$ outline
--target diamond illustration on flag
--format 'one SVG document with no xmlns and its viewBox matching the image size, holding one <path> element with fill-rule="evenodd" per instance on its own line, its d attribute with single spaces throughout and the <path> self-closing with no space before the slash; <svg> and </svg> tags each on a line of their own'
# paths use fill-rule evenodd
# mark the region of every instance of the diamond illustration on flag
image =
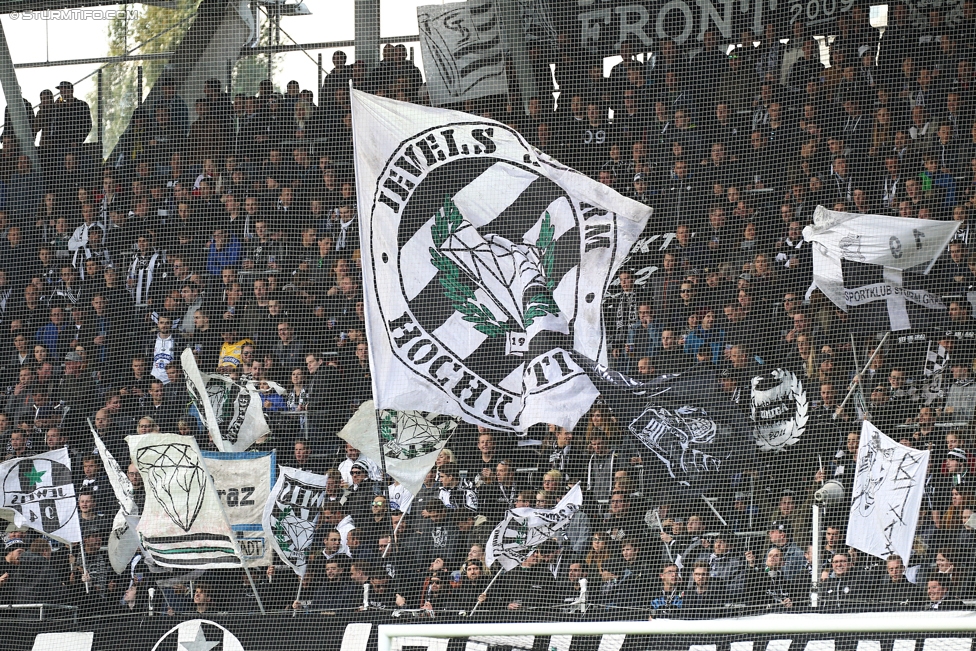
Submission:
<svg viewBox="0 0 976 651">
<path fill-rule="evenodd" d="M 387 458 L 400 460 L 416 458 L 439 450 L 453 434 L 458 424 L 457 420 L 450 417 L 411 411 L 383 410 L 380 420 L 380 434 L 384 442 L 384 454 Z"/>
<path fill-rule="evenodd" d="M 292 508 L 288 507 L 279 515 L 274 531 L 276 540 L 281 549 L 285 552 L 291 552 L 295 550 L 305 550 L 311 542 L 314 535 L 315 523 L 296 515 Z"/>
<path fill-rule="evenodd" d="M 430 247 L 431 261 L 439 271 L 438 279 L 457 311 L 481 333 L 491 337 L 517 329 L 523 330 L 532 325 L 535 319 L 546 314 L 558 315 L 559 309 L 552 297 L 554 282 L 546 278 L 554 265 L 553 228 L 550 215 L 545 212 L 535 244 L 519 244 L 493 233 L 482 236 L 463 216 L 451 198 L 447 197 L 442 208 L 434 215 L 434 227 L 430 230 L 435 247 Z M 497 309 L 492 309 L 478 300 L 477 289 L 483 290 L 489 304 Z"/>
<path fill-rule="evenodd" d="M 137 461 L 140 472 L 147 472 L 152 475 L 153 481 L 148 483 L 155 498 L 173 522 L 185 531 L 189 531 L 201 509 L 203 503 L 206 478 L 204 470 L 195 462 L 196 456 L 189 445 L 179 444 L 169 444 L 161 446 L 148 446 L 139 450 Z"/>
</svg>

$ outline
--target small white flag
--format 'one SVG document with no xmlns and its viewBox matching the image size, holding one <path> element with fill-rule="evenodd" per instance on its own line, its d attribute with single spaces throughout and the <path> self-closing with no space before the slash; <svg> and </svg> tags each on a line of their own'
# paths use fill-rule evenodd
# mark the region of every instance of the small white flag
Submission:
<svg viewBox="0 0 976 651">
<path fill-rule="evenodd" d="M 567 526 L 582 504 L 583 496 L 578 483 L 560 501 L 553 509 L 539 509 L 530 507 L 511 509 L 493 531 L 486 544 L 485 551 L 485 562 L 490 567 L 497 559 L 506 571 L 516 567 L 532 554 L 539 545 L 553 537 L 555 533 Z"/>
</svg>

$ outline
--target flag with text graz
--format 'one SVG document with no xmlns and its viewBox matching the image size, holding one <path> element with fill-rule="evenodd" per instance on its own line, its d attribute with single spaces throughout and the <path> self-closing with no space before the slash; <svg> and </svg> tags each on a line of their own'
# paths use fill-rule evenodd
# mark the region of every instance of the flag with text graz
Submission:
<svg viewBox="0 0 976 651">
<path fill-rule="evenodd" d="M 0 464 L 0 517 L 13 521 L 16 526 L 26 526 L 52 538 L 67 543 L 81 542 L 81 533 L 76 495 L 72 481 L 71 463 L 67 447 L 28 457 L 17 457 Z"/>
<path fill-rule="evenodd" d="M 300 576 L 304 576 L 320 511 L 327 498 L 326 492 L 328 477 L 288 467 L 281 466 L 279 477 L 264 508 L 262 523 L 265 536 L 278 556 Z"/>
<path fill-rule="evenodd" d="M 238 545 L 249 567 L 261 567 L 269 565 L 273 560 L 272 549 L 262 527 L 263 512 L 276 479 L 276 452 L 272 450 L 228 453 L 205 451 L 201 452 L 232 529 L 236 536 Z"/>
<path fill-rule="evenodd" d="M 220 500 L 201 454 L 193 437 L 170 434 L 128 435 L 130 457 L 140 473 L 146 490 L 144 511 L 137 528 L 142 547 L 155 563 L 161 566 L 179 568 L 210 569 L 242 565 L 234 534 L 223 512 Z"/>
<path fill-rule="evenodd" d="M 561 529 L 565 528 L 582 505 L 582 491 L 578 483 L 551 509 L 540 509 L 529 507 L 510 509 L 502 520 L 494 529 L 485 546 L 485 564 L 490 567 L 497 559 L 505 570 L 510 570 L 516 567 L 532 554 L 540 544 L 555 537 Z"/>
<path fill-rule="evenodd" d="M 575 350 L 597 361 L 607 361 L 607 340 L 601 313 L 603 294 L 651 215 L 651 209 L 547 157 L 506 124 L 466 113 L 406 104 L 353 90 L 351 97 L 367 333 L 375 401 L 378 409 L 417 410 L 459 417 L 471 423 L 505 431 L 524 431 L 539 421 L 571 427 L 589 408 L 598 393 L 568 352 Z"/>
</svg>

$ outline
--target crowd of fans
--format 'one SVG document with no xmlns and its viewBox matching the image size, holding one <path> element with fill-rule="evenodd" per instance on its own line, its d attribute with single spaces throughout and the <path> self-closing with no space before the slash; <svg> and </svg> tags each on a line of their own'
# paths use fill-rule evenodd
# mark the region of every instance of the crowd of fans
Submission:
<svg viewBox="0 0 976 651">
<path fill-rule="evenodd" d="M 228 96 L 214 79 L 190 109 L 167 78 L 137 112 L 108 165 L 93 159 L 83 143 L 91 129 L 90 110 L 66 81 L 43 94 L 32 124 L 39 139 L 37 168 L 5 127 L 0 167 L 0 375 L 6 394 L 0 429 L 7 459 L 68 446 L 76 479 L 86 556 L 23 528 L 7 527 L 0 570 L 0 603 L 74 603 L 83 615 L 145 610 L 155 577 L 141 560 L 120 576 L 111 571 L 104 546 L 116 506 L 89 433 L 88 418 L 123 467 L 128 461 L 127 434 L 163 431 L 195 436 L 204 450 L 214 447 L 190 408 L 179 356 L 189 346 L 201 368 L 261 382 L 273 436 L 254 447 L 278 450 L 280 463 L 330 476 L 300 600 L 296 575 L 281 566 L 255 571 L 259 593 L 268 608 L 316 611 L 362 608 L 365 583 L 369 608 L 500 611 L 526 618 L 553 607 L 615 609 L 617 616 L 711 617 L 757 608 L 795 611 L 809 605 L 810 573 L 821 573 L 820 606 L 838 610 L 959 608 L 976 594 L 972 479 L 976 323 L 966 296 L 976 282 L 976 254 L 970 253 L 969 222 L 976 205 L 976 91 L 972 2 L 961 25 L 947 26 L 936 11 L 925 26 L 908 26 L 904 6 L 895 5 L 882 37 L 857 6 L 838 20 L 832 39 L 816 40 L 799 23 L 723 46 L 711 30 L 694 51 L 666 40 L 650 55 L 625 40 L 609 77 L 562 34 L 552 52 L 530 49 L 542 88 L 522 116 L 518 94 L 464 103 L 462 109 L 511 124 L 543 151 L 656 210 L 646 232 L 674 234 L 649 275 L 627 266 L 604 305 L 613 367 L 642 378 L 714 363 L 729 403 L 748 412 L 751 377 L 769 368 L 786 367 L 802 379 L 811 402 L 807 432 L 798 444 L 738 467 L 712 505 L 673 495 L 658 463 L 599 402 L 572 431 L 550 425 L 518 438 L 463 424 L 405 514 L 395 509 L 380 467 L 335 436 L 371 391 L 360 273 L 348 86 L 418 104 L 426 100 L 422 77 L 401 46 L 388 46 L 374 71 L 338 52 L 318 98 L 292 81 L 281 95 L 265 80 L 256 96 Z M 925 392 L 923 365 L 891 340 L 857 379 L 865 400 L 839 407 L 850 382 L 881 337 L 857 328 L 816 291 L 810 298 L 811 251 L 801 232 L 818 204 L 838 210 L 959 221 L 958 235 L 933 275 L 949 306 L 944 324 L 914 341 L 939 342 L 950 356 L 941 392 Z M 811 567 L 809 502 L 828 478 L 851 484 L 862 418 L 933 456 L 911 568 L 897 556 L 879 560 L 845 546 L 843 508 L 829 514 L 820 567 Z M 586 498 L 569 526 L 516 569 L 497 578 L 484 561 L 485 541 L 510 507 L 552 507 L 579 481 Z M 256 610 L 253 592 L 241 570 L 225 570 L 157 592 L 155 609 L 175 613 Z M 139 501 L 146 499 L 138 471 L 128 466 Z M 288 388 L 284 397 L 269 389 L 268 380 Z"/>
</svg>

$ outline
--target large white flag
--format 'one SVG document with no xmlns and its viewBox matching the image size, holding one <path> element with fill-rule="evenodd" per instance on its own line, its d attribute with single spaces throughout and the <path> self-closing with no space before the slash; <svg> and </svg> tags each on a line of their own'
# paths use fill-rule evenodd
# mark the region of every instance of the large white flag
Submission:
<svg viewBox="0 0 976 651">
<path fill-rule="evenodd" d="M 136 529 L 128 524 L 131 519 L 138 521 L 139 511 L 133 496 L 133 488 L 126 471 L 121 468 L 92 426 L 91 431 L 108 479 L 120 507 L 113 520 L 112 529 L 107 544 L 110 562 L 116 574 L 121 574 L 129 567 L 129 563 L 138 550 L 139 540 Z"/>
<path fill-rule="evenodd" d="M 539 545 L 552 538 L 560 530 L 567 526 L 572 518 L 581 506 L 583 497 L 578 483 L 560 501 L 553 509 L 539 509 L 530 507 L 510 509 L 503 520 L 494 529 L 485 546 L 485 562 L 490 567 L 497 559 L 505 570 L 511 570 L 519 565 L 534 552 Z"/>
<path fill-rule="evenodd" d="M 651 214 L 651 209 L 547 157 L 505 124 L 465 113 L 398 102 L 352 90 L 352 113 L 367 331 L 375 400 L 379 409 L 418 410 L 461 417 L 467 421 L 504 431 L 523 431 L 538 421 L 572 427 L 596 399 L 597 390 L 566 351 L 575 350 L 591 359 L 607 363 L 607 341 L 602 321 L 602 296 Z"/>
<path fill-rule="evenodd" d="M 373 401 L 365 401 L 337 435 L 354 446 L 370 459 L 379 460 L 381 454 L 385 456 L 387 473 L 402 485 L 413 496 L 421 489 L 426 474 L 434 464 L 438 455 L 452 435 L 458 424 L 455 418 L 435 414 L 412 411 L 383 410 L 380 415 L 379 434 L 377 430 L 377 419 Z M 380 450 L 379 437 L 383 438 L 383 451 Z"/>
<path fill-rule="evenodd" d="M 263 515 L 263 528 L 265 536 L 280 558 L 300 576 L 304 576 L 320 510 L 326 500 L 327 477 L 283 466 L 280 475 L 264 508 Z"/>
<path fill-rule="evenodd" d="M 29 457 L 14 458 L 0 464 L 0 517 L 13 521 L 16 526 L 26 526 L 57 540 L 67 543 L 82 542 L 76 495 L 72 481 L 71 463 L 67 447 Z"/>
<path fill-rule="evenodd" d="M 226 453 L 202 451 L 202 456 L 212 477 L 216 491 L 223 505 L 232 529 L 236 535 L 238 545 L 249 567 L 268 566 L 272 560 L 272 551 L 262 526 L 263 512 L 275 482 L 276 466 L 276 456 L 275 451 Z"/>
<path fill-rule="evenodd" d="M 958 223 L 831 211 L 819 205 L 814 214 L 814 223 L 803 230 L 804 239 L 812 243 L 814 286 L 842 310 L 884 301 L 891 331 L 913 328 L 909 307 L 944 310 L 945 306 L 936 291 L 930 291 L 921 272 L 926 272 L 945 249 L 958 227 Z"/>
<path fill-rule="evenodd" d="M 253 382 L 238 382 L 220 373 L 202 373 L 197 366 L 191 349 L 186 348 L 181 355 L 182 367 L 186 376 L 187 388 L 198 410 L 203 414 L 206 426 L 218 450 L 222 452 L 244 452 L 256 441 L 272 433 L 263 414 L 263 398 Z M 270 387 L 280 394 L 285 391 L 275 383 L 269 382 Z"/>
<path fill-rule="evenodd" d="M 241 558 L 234 534 L 222 510 L 220 501 L 207 468 L 193 437 L 170 434 L 128 435 L 131 458 L 140 472 L 146 488 L 145 507 L 137 529 L 142 547 L 157 565 L 169 567 L 207 569 L 241 565 Z"/>
<path fill-rule="evenodd" d="M 848 545 L 883 559 L 897 553 L 908 567 L 923 497 L 930 453 L 902 445 L 891 439 L 869 422 L 864 421 L 860 438 L 846 541 Z"/>
<path fill-rule="evenodd" d="M 432 105 L 437 106 L 508 92 L 501 24 L 497 15 L 497 6 L 493 0 L 470 0 L 462 2 L 421 6 L 417 8 L 421 53 L 426 65 L 428 94 Z"/>
</svg>

